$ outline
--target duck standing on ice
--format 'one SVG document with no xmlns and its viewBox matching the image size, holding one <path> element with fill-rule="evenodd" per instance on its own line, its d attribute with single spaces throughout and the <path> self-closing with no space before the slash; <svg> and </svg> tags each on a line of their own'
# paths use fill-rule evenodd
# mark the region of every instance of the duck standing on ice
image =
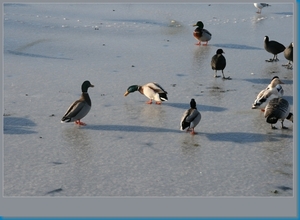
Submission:
<svg viewBox="0 0 300 220">
<path fill-rule="evenodd" d="M 264 115 L 266 119 L 266 122 L 271 124 L 271 128 L 274 129 L 278 129 L 272 124 L 276 124 L 279 119 L 281 120 L 282 129 L 286 129 L 288 128 L 284 126 L 283 123 L 285 119 L 289 120 L 293 122 L 293 113 L 290 112 L 290 106 L 288 101 L 282 98 L 275 98 L 271 100 L 270 100 L 265 109 Z"/>
<path fill-rule="evenodd" d="M 284 56 L 288 61 L 288 63 L 287 64 L 283 64 L 282 66 L 286 66 L 288 69 L 292 69 L 293 55 L 293 50 L 294 44 L 292 43 L 290 43 L 288 47 L 285 48 L 284 52 Z"/>
<path fill-rule="evenodd" d="M 128 88 L 124 94 L 124 96 L 126 96 L 130 93 L 132 93 L 136 91 L 138 91 L 142 94 L 146 96 L 150 100 L 146 103 L 151 105 L 153 100 L 156 101 L 156 104 L 160 105 L 162 101 L 166 101 L 168 100 L 167 93 L 158 83 L 152 82 L 153 83 L 148 83 L 142 86 L 138 85 L 133 85 L 129 87 Z"/>
<path fill-rule="evenodd" d="M 87 125 L 79 120 L 81 120 L 81 119 L 87 115 L 91 108 L 91 100 L 88 93 L 88 88 L 91 87 L 95 87 L 88 81 L 84 81 L 81 87 L 82 93 L 81 97 L 77 100 L 71 104 L 64 116 L 62 117 L 61 122 L 62 123 L 71 122 L 75 122 L 75 124 L 82 125 Z"/>
<path fill-rule="evenodd" d="M 196 103 L 194 99 L 191 99 L 190 104 L 190 109 L 186 110 L 183 115 L 180 122 L 180 130 L 184 130 L 187 128 L 188 128 L 187 131 L 191 131 L 189 132 L 193 135 L 197 133 L 194 130 L 195 128 L 199 123 L 201 119 L 201 113 L 197 110 L 196 105 Z"/>
<path fill-rule="evenodd" d="M 198 43 L 195 44 L 197 45 L 201 45 L 201 42 L 207 42 L 202 45 L 206 46 L 207 45 L 209 40 L 211 40 L 212 35 L 208 30 L 204 29 L 204 25 L 202 21 L 198 21 L 197 23 L 193 25 L 195 27 L 196 26 L 198 27 L 194 30 L 193 35 L 194 36 L 197 41 L 198 39 Z"/>
</svg>

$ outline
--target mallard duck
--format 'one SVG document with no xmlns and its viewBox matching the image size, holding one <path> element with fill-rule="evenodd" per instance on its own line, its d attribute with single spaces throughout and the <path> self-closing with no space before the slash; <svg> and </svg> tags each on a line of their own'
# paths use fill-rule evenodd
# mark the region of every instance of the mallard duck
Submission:
<svg viewBox="0 0 300 220">
<path fill-rule="evenodd" d="M 266 122 L 271 124 L 271 128 L 274 129 L 278 129 L 274 126 L 272 125 L 276 124 L 279 119 L 281 119 L 281 121 L 282 129 L 286 129 L 288 128 L 283 125 L 284 120 L 287 119 L 293 122 L 293 113 L 290 112 L 290 106 L 288 101 L 282 98 L 275 98 L 271 100 L 270 100 L 265 109 L 264 116 L 266 118 Z"/>
<path fill-rule="evenodd" d="M 265 36 L 264 39 L 264 49 L 268 52 L 273 54 L 274 56 L 275 57 L 268 59 L 270 60 L 265 60 L 268 62 L 278 61 L 277 55 L 285 50 L 285 46 L 282 44 L 276 41 L 269 41 L 269 37 L 267 36 Z"/>
<path fill-rule="evenodd" d="M 199 42 L 195 45 L 201 45 L 201 41 L 203 42 L 207 42 L 206 43 L 202 45 L 206 46 L 207 45 L 209 40 L 211 39 L 212 35 L 208 30 L 204 29 L 204 25 L 202 21 L 198 21 L 197 23 L 193 25 L 195 27 L 196 26 L 198 27 L 194 30 L 193 35 L 198 41 Z"/>
<path fill-rule="evenodd" d="M 82 125 L 87 125 L 79 120 L 81 120 L 81 119 L 87 115 L 91 108 L 91 100 L 88 93 L 88 88 L 91 87 L 95 87 L 88 81 L 84 81 L 81 87 L 82 93 L 81 97 L 73 103 L 71 105 L 68 109 L 64 116 L 62 117 L 61 122 L 62 123 L 71 122 L 75 122 L 75 124 Z"/>
<path fill-rule="evenodd" d="M 273 77 L 271 82 L 267 87 L 267 88 L 261 91 L 257 96 L 252 106 L 252 109 L 260 109 L 263 111 L 268 102 L 273 98 L 282 97 L 284 93 L 284 91 L 281 85 L 279 84 L 285 84 L 278 78 L 280 77 L 276 76 L 274 77 Z"/>
<path fill-rule="evenodd" d="M 254 5 L 258 10 L 256 13 L 260 14 L 262 9 L 262 8 L 270 6 L 272 6 L 266 3 L 254 3 Z"/>
<path fill-rule="evenodd" d="M 288 61 L 288 63 L 281 66 L 285 66 L 289 69 L 292 69 L 292 63 L 290 62 L 293 62 L 293 48 L 294 44 L 292 43 L 290 43 L 288 47 L 285 48 L 284 52 L 284 56 Z"/>
<path fill-rule="evenodd" d="M 215 73 L 214 77 L 220 77 L 218 76 L 217 75 L 217 71 L 220 70 L 222 71 L 223 79 L 230 79 L 230 77 L 225 77 L 223 71 L 225 69 L 226 65 L 226 60 L 224 56 L 223 57 L 223 53 L 225 53 L 222 49 L 218 49 L 216 52 L 216 54 L 212 57 L 211 62 L 211 66 L 214 71 L 215 69 Z"/>
<path fill-rule="evenodd" d="M 194 99 L 191 99 L 190 104 L 190 109 L 186 110 L 183 115 L 180 122 L 180 130 L 185 130 L 187 127 L 187 133 L 189 130 L 192 135 L 196 134 L 196 132 L 194 130 L 195 128 L 199 123 L 201 119 L 201 113 L 197 110 L 196 105 L 196 103 Z"/>
<path fill-rule="evenodd" d="M 126 96 L 130 93 L 132 93 L 136 91 L 138 91 L 142 94 L 146 96 L 150 100 L 146 103 L 151 105 L 153 100 L 156 101 L 156 104 L 161 104 L 162 101 L 166 101 L 168 100 L 167 96 L 167 92 L 157 83 L 153 82 L 150 83 L 148 83 L 142 86 L 138 85 L 133 85 L 129 87 L 128 88 L 124 94 L 124 96 Z"/>
</svg>

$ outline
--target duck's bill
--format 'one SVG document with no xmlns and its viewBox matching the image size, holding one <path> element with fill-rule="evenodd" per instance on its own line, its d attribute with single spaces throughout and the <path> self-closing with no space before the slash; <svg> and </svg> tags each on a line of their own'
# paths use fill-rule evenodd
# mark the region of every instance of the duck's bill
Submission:
<svg viewBox="0 0 300 220">
<path fill-rule="evenodd" d="M 95 86 L 91 84 L 90 87 L 94 87 Z"/>
<path fill-rule="evenodd" d="M 124 94 L 124 96 L 127 96 L 129 93 L 127 90 Z"/>
</svg>

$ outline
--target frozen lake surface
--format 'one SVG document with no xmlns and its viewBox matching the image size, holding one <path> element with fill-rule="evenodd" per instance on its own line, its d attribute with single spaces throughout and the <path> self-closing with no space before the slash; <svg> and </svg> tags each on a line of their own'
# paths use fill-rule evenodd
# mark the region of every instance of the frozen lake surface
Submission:
<svg viewBox="0 0 300 220">
<path fill-rule="evenodd" d="M 264 62 L 273 56 L 263 49 L 263 40 L 265 35 L 287 46 L 293 41 L 293 4 L 273 4 L 258 14 L 252 4 L 34 4 L 4 4 L 4 13 L 4 196 L 173 196 L 293 196 L 293 123 L 285 120 L 286 129 L 272 130 L 270 125 L 266 123 L 262 112 L 250 108 L 258 92 L 266 87 L 274 76 L 278 75 L 283 82 L 284 97 L 290 102 L 293 112 L 293 71 L 281 66 L 287 62 L 282 53 L 278 56 L 280 61 L 273 63 Z M 93 104 L 91 110 L 83 120 L 88 126 L 78 127 L 72 123 L 60 124 L 61 118 L 71 103 L 80 97 L 83 80 L 89 80 L 96 87 L 88 89 Z M 124 97 L 124 93 L 129 86 L 136 84 L 142 85 L 150 82 L 158 82 L 168 93 L 169 101 L 159 105 L 146 105 L 147 98 L 137 92 Z M 179 122 L 184 111 L 188 109 L 191 97 L 195 99 L 203 118 L 195 130 L 199 133 L 194 136 L 179 130 Z M 210 60 L 218 48 L 224 49 L 227 65 L 224 72 L 232 81 L 213 77 L 214 73 L 210 66 Z M 202 20 L 206 28 L 213 34 L 207 46 L 196 46 L 197 41 L 193 38 L 193 26 L 198 20 Z"/>
</svg>

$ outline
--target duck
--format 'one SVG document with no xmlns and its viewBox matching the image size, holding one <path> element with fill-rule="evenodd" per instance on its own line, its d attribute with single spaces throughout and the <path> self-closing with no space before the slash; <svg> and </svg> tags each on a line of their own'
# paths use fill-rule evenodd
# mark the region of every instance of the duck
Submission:
<svg viewBox="0 0 300 220">
<path fill-rule="evenodd" d="M 293 121 L 293 113 L 290 112 L 290 107 L 289 102 L 285 99 L 280 97 L 278 98 L 274 98 L 270 100 L 265 109 L 264 116 L 266 118 L 266 122 L 270 124 L 272 129 L 278 129 L 274 126 L 280 118 L 281 122 L 282 129 L 286 129 L 288 128 L 284 126 L 283 123 L 285 119 L 290 120 L 292 123 Z"/>
<path fill-rule="evenodd" d="M 294 42 L 290 43 L 288 47 L 286 47 L 283 53 L 284 53 L 284 57 L 288 60 L 288 63 L 287 64 L 283 64 L 282 66 L 286 66 L 288 69 L 292 69 L 292 63 L 290 62 L 293 62 L 293 50 L 294 44 L 292 43 Z"/>
<path fill-rule="evenodd" d="M 274 62 L 279 61 L 279 58 L 278 60 L 277 55 L 285 50 L 285 46 L 282 44 L 276 41 L 270 41 L 268 36 L 265 36 L 264 39 L 264 49 L 268 52 L 273 54 L 274 56 L 275 57 L 268 59 L 270 60 L 266 60 L 266 62 Z"/>
<path fill-rule="evenodd" d="M 252 109 L 261 109 L 261 111 L 264 111 L 265 107 L 269 101 L 273 98 L 282 97 L 284 93 L 284 91 L 281 85 L 279 84 L 283 84 L 285 83 L 281 81 L 278 76 L 274 76 L 272 79 L 270 84 L 258 94 L 252 106 Z"/>
<path fill-rule="evenodd" d="M 153 99 L 154 100 L 156 104 L 160 105 L 162 102 L 163 101 L 167 101 L 168 99 L 167 94 L 168 94 L 159 84 L 155 82 L 150 82 L 152 83 L 148 83 L 142 86 L 138 85 L 133 85 L 129 86 L 125 93 L 124 92 L 124 96 L 126 96 L 133 92 L 138 91 L 142 94 L 146 96 L 149 100 L 149 101 L 145 103 L 150 104 L 152 104 Z"/>
<path fill-rule="evenodd" d="M 86 124 L 80 120 L 83 118 L 87 115 L 91 108 L 91 100 L 88 93 L 88 88 L 93 87 L 95 86 L 91 84 L 89 80 L 83 82 L 81 88 L 82 92 L 81 97 L 70 105 L 70 106 L 64 115 L 61 120 L 61 123 L 75 122 L 75 124 L 85 126 Z"/>
<path fill-rule="evenodd" d="M 198 43 L 195 44 L 197 45 L 201 45 L 201 42 L 206 42 L 202 45 L 206 46 L 208 45 L 208 41 L 211 40 L 212 35 L 208 30 L 204 29 L 204 25 L 202 21 L 198 21 L 197 23 L 193 25 L 193 27 L 197 26 L 198 27 L 194 30 L 193 35 L 194 36 L 197 41 L 198 39 Z"/>
<path fill-rule="evenodd" d="M 196 133 L 194 129 L 199 123 L 201 119 L 201 113 L 197 110 L 196 105 L 195 99 L 191 99 L 190 104 L 190 109 L 186 110 L 183 115 L 180 122 L 180 130 L 184 131 L 187 127 L 188 128 L 187 131 L 188 133 L 190 130 L 191 135 L 195 135 Z"/>
<path fill-rule="evenodd" d="M 267 7 L 272 5 L 265 3 L 254 3 L 254 5 L 258 10 L 256 13 L 260 14 L 262 9 L 262 8 Z"/>
<path fill-rule="evenodd" d="M 223 71 L 225 69 L 226 65 L 226 59 L 223 55 L 223 53 L 225 53 L 222 49 L 218 49 L 216 52 L 216 54 L 212 57 L 211 62 L 211 66 L 214 71 L 215 69 L 215 73 L 214 77 L 220 77 L 218 76 L 217 75 L 217 71 L 220 70 L 222 71 L 223 79 L 230 79 L 230 77 L 225 77 Z"/>
</svg>

